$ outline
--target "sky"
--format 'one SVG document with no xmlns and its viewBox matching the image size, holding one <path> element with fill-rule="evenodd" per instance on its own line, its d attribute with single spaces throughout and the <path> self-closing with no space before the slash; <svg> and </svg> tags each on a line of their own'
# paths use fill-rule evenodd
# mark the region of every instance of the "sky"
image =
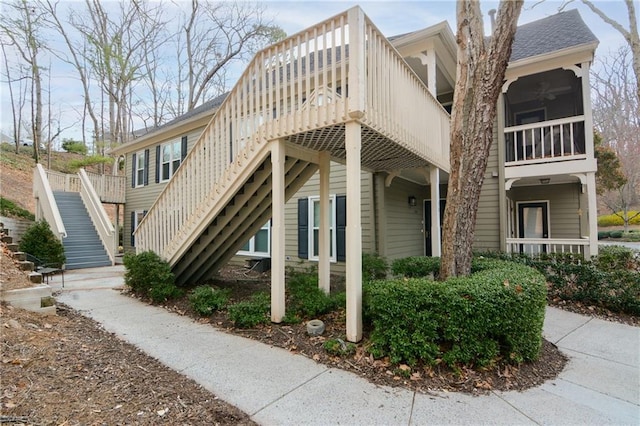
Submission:
<svg viewBox="0 0 640 426">
<path fill-rule="evenodd" d="M 456 5 L 454 0 L 425 0 L 403 1 L 376 0 L 358 1 L 335 1 L 300 0 L 296 1 L 263 1 L 266 10 L 264 15 L 288 34 L 292 35 L 312 25 L 357 5 L 361 7 L 365 13 L 382 32 L 387 37 L 414 31 L 442 22 L 447 21 L 455 34 L 455 19 Z M 63 131 L 58 141 L 64 138 L 81 139 L 81 130 L 78 111 L 82 109 L 82 93 L 73 70 L 51 63 L 51 96 L 57 107 L 55 116 L 60 118 Z M 596 54 L 596 67 L 598 66 L 597 59 L 615 51 L 626 43 L 621 34 L 605 23 L 578 0 L 574 0 L 566 6 L 566 10 L 576 8 L 585 22 L 600 41 Z M 565 1 L 543 0 L 530 0 L 525 2 L 519 21 L 520 25 L 557 13 Z M 7 87 L 3 78 L 0 84 L 0 132 L 9 135 L 12 129 L 11 123 L 12 119 Z M 628 29 L 628 18 L 623 0 L 595 1 L 597 6 Z M 482 1 L 481 5 L 487 31 L 490 26 L 487 13 L 490 9 L 498 7 L 498 1 Z M 635 0 L 636 11 L 640 12 L 640 1 Z M 0 13 L 4 1 L 0 0 Z"/>
</svg>

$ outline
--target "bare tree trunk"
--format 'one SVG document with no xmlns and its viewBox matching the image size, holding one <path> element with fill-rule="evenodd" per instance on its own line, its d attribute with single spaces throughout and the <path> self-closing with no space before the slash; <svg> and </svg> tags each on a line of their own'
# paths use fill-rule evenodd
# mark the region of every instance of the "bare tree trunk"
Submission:
<svg viewBox="0 0 640 426">
<path fill-rule="evenodd" d="M 451 170 L 443 226 L 443 246 L 440 276 L 443 281 L 450 277 L 470 274 L 472 253 L 478 205 L 493 136 L 493 126 L 496 118 L 497 102 L 511 53 L 511 48 L 523 0 L 501 1 L 497 17 L 496 26 L 488 46 L 485 41 L 480 5 L 476 0 L 460 0 L 457 7 L 457 35 L 458 53 L 457 78 L 454 95 L 450 136 Z"/>
<path fill-rule="evenodd" d="M 4 59 L 9 92 L 12 111 L 13 129 L 13 135 L 15 147 L 15 154 L 19 153 L 20 141 L 19 139 L 20 133 L 19 129 L 21 124 L 20 122 L 19 111 L 17 111 L 17 106 L 15 102 L 13 91 L 13 82 L 10 71 L 9 64 L 6 52 L 5 45 L 1 44 Z"/>
</svg>

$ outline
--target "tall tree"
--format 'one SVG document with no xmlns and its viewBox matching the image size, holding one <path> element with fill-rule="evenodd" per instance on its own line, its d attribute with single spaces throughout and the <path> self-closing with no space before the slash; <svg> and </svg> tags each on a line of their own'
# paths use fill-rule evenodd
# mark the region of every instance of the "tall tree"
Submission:
<svg viewBox="0 0 640 426">
<path fill-rule="evenodd" d="M 625 28 L 622 24 L 612 18 L 599 8 L 590 0 L 580 0 L 605 22 L 611 26 L 623 36 L 631 51 L 632 55 L 632 66 L 634 71 L 636 83 L 636 93 L 638 98 L 640 98 L 640 38 L 638 30 L 638 21 L 634 4 L 634 0 L 624 0 L 628 12 L 629 28 Z"/>
<path fill-rule="evenodd" d="M 14 79 L 12 76 L 12 71 L 6 49 L 7 47 L 3 41 L 0 45 L 2 49 L 3 57 L 5 64 L 5 73 L 11 107 L 12 117 L 12 135 L 15 145 L 15 152 L 18 153 L 21 142 L 22 115 L 26 98 L 26 91 L 27 86 L 24 83 L 25 78 L 21 74 Z M 14 93 L 14 88 L 16 89 L 17 93 Z"/>
<path fill-rule="evenodd" d="M 270 25 L 263 20 L 263 6 L 242 2 L 221 2 L 215 3 L 198 0 L 191 0 L 190 8 L 182 17 L 181 28 L 176 40 L 179 70 L 180 94 L 178 102 L 178 114 L 191 110 L 204 101 L 222 92 L 225 88 L 224 70 L 232 61 L 244 59 L 259 48 L 275 41 L 284 34 L 281 29 Z"/>
<path fill-rule="evenodd" d="M 440 276 L 444 280 L 450 277 L 470 274 L 472 247 L 474 238 L 478 205 L 493 136 L 493 127 L 497 112 L 497 102 L 503 83 L 510 56 L 518 18 L 523 4 L 522 0 L 502 0 L 498 9 L 495 28 L 489 41 L 485 41 L 483 23 L 479 2 L 474 0 L 460 0 L 457 4 L 457 79 L 454 94 L 450 135 L 451 170 L 449 179 L 447 201 L 443 223 L 443 246 Z"/>
<path fill-rule="evenodd" d="M 29 69 L 29 75 L 31 82 L 31 126 L 33 142 L 34 157 L 35 161 L 39 162 L 39 148 L 42 142 L 43 105 L 42 94 L 42 78 L 43 70 L 39 63 L 42 52 L 46 47 L 44 40 L 40 32 L 44 18 L 42 11 L 35 7 L 26 0 L 16 0 L 6 5 L 0 20 L 0 31 L 5 39 L 10 41 L 2 44 L 10 44 L 17 52 Z"/>
<path fill-rule="evenodd" d="M 633 55 L 629 47 L 625 46 L 612 54 L 600 60 L 602 63 L 600 67 L 595 67 L 592 76 L 593 115 L 595 128 L 602 137 L 602 148 L 596 147 L 596 153 L 602 149 L 608 149 L 614 152 L 620 163 L 624 180 L 620 185 L 615 185 L 602 192 L 600 199 L 614 214 L 618 214 L 627 226 L 632 217 L 628 212 L 640 203 L 640 98 L 635 90 L 635 81 L 632 70 Z M 609 166 L 602 159 L 598 158 L 599 170 Z"/>
</svg>

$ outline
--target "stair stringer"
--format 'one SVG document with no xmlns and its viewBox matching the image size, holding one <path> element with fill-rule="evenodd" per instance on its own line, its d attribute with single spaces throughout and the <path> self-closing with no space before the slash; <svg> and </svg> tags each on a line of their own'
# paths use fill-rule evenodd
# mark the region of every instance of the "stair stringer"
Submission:
<svg viewBox="0 0 640 426">
<path fill-rule="evenodd" d="M 197 261 L 189 265 L 187 273 L 179 276 L 178 283 L 195 283 L 213 277 L 237 252 L 264 224 L 272 215 L 271 175 L 265 184 L 267 189 L 256 203 L 251 204 L 252 214 L 239 223 L 237 227 L 227 227 L 218 234 L 208 235 L 206 240 L 201 242 L 203 249 L 196 257 Z M 285 166 L 286 171 L 285 180 L 285 202 L 295 195 L 298 191 L 314 174 L 318 169 L 317 164 L 289 157 Z"/>
<path fill-rule="evenodd" d="M 232 198 L 270 154 L 271 150 L 271 143 L 264 143 L 259 146 L 252 155 L 248 155 L 252 150 L 247 148 L 237 156 L 235 161 L 228 166 L 225 172 L 215 184 L 207 196 L 173 238 L 173 242 L 183 240 L 176 248 L 171 241 L 165 248 L 161 256 L 167 259 L 172 268 L 176 265 L 199 237 L 204 232 Z"/>
</svg>

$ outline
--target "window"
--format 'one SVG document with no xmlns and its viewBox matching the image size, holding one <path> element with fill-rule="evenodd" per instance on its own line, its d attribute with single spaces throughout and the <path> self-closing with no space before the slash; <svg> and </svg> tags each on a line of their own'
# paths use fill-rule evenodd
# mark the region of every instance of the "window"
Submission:
<svg viewBox="0 0 640 426">
<path fill-rule="evenodd" d="M 237 254 L 261 257 L 270 257 L 270 238 L 271 224 L 269 220 L 242 248 Z"/>
<path fill-rule="evenodd" d="M 316 196 L 298 199 L 298 257 L 311 260 L 318 260 L 319 256 L 320 207 L 320 199 Z M 346 196 L 340 196 L 332 195 L 329 200 L 330 204 L 330 218 L 329 222 L 330 230 L 330 239 L 329 243 L 330 253 L 330 260 L 333 262 L 345 260 L 345 241 L 346 219 Z"/>
<path fill-rule="evenodd" d="M 156 183 L 168 181 L 177 170 L 186 155 L 187 145 L 187 137 L 183 136 L 180 140 L 176 140 L 160 145 L 156 147 Z"/>
<path fill-rule="evenodd" d="M 148 184 L 149 155 L 149 150 L 143 150 L 145 151 L 140 151 L 132 155 L 132 187 L 139 187 L 144 186 Z"/>
<path fill-rule="evenodd" d="M 147 211 L 135 211 L 131 212 L 131 247 L 135 247 L 135 239 L 134 232 L 137 228 L 144 217 L 146 215 Z"/>
</svg>

